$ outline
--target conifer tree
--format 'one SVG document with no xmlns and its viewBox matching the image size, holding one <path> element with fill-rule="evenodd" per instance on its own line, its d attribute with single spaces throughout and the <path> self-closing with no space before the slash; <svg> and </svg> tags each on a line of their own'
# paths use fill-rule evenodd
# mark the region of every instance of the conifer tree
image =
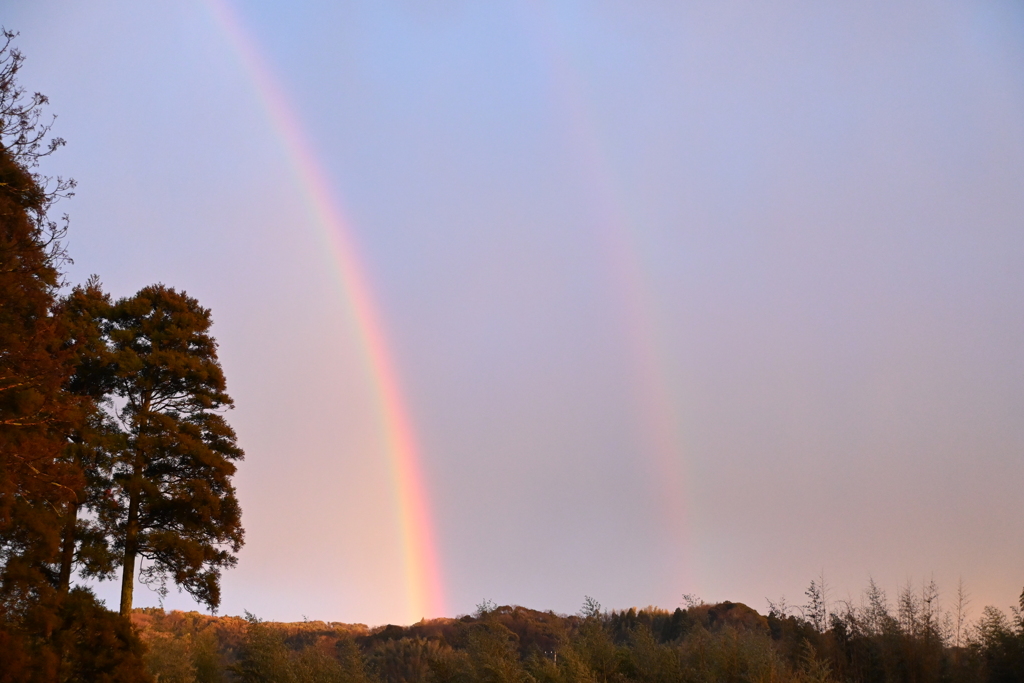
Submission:
<svg viewBox="0 0 1024 683">
<path fill-rule="evenodd" d="M 102 514 L 122 560 L 121 614 L 131 611 L 137 557 L 149 562 L 140 570 L 140 581 L 156 584 L 164 592 L 168 578 L 198 600 L 216 609 L 220 600 L 220 569 L 233 566 L 243 541 L 240 510 L 231 481 L 236 462 L 244 456 L 221 412 L 232 407 L 210 329 L 210 311 L 201 307 L 195 299 L 162 285 L 154 285 L 114 304 L 107 324 L 114 366 L 114 394 L 122 405 L 117 414 L 125 434 L 125 449 L 115 460 L 111 505 Z"/>
<path fill-rule="evenodd" d="M 105 493 L 111 486 L 110 475 L 114 455 L 122 449 L 122 436 L 108 413 L 99 408 L 106 403 L 113 388 L 112 356 L 102 324 L 109 315 L 111 307 L 110 297 L 103 292 L 97 276 L 92 276 L 85 286 L 77 286 L 59 302 L 56 312 L 65 330 L 65 346 L 73 352 L 74 370 L 65 386 L 67 392 L 80 399 L 81 410 L 68 431 L 65 457 L 82 472 L 81 484 L 67 505 L 62 521 L 62 545 L 57 586 L 62 593 L 68 593 L 72 571 L 76 569 L 83 575 L 106 578 L 114 574 L 115 560 L 105 534 L 94 518 L 84 518 L 79 514 L 83 509 L 95 511 L 106 505 Z"/>
</svg>

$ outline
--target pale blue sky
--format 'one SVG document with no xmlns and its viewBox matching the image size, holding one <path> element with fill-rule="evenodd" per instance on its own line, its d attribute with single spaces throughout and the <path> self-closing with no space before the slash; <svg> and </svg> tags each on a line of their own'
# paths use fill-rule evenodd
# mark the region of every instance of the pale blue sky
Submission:
<svg viewBox="0 0 1024 683">
<path fill-rule="evenodd" d="M 1024 470 L 1024 8 L 1008 1 L 858 2 L 267 2 L 234 3 L 286 92 L 348 213 L 392 343 L 428 474 L 451 614 L 470 612 L 482 599 L 574 613 L 588 594 L 610 607 L 679 605 L 683 592 L 765 608 L 765 597 L 799 603 L 807 583 L 823 569 L 838 598 L 857 595 L 871 575 L 888 589 L 933 576 L 949 592 L 962 574 L 979 607 L 1014 603 L 1024 583 L 1020 484 Z M 237 478 L 248 538 L 239 567 L 224 576 L 224 612 L 376 623 L 404 620 L 399 548 L 388 474 L 378 446 L 364 367 L 329 258 L 255 88 L 204 2 L 10 1 L 0 15 L 28 57 L 21 82 L 49 95 L 67 146 L 45 168 L 80 180 L 78 196 L 68 203 L 73 281 L 95 272 L 118 297 L 157 280 L 184 289 L 212 309 L 246 459 Z M 671 464 L 652 450 L 650 405 L 663 410 L 675 432 Z"/>
</svg>

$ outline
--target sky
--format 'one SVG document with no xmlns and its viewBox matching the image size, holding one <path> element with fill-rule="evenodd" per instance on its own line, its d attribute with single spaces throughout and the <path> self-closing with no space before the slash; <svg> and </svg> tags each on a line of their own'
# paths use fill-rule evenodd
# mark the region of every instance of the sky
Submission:
<svg viewBox="0 0 1024 683">
<path fill-rule="evenodd" d="M 21 84 L 49 95 L 57 134 L 69 141 L 41 170 L 77 179 L 77 196 L 58 207 L 71 218 L 69 281 L 97 274 L 116 298 L 158 281 L 185 291 L 209 308 L 235 409 L 228 416 L 247 455 L 235 478 L 247 537 L 237 567 L 224 573 L 221 613 L 378 624 L 469 613 L 484 600 L 573 614 L 589 595 L 609 609 L 653 604 L 673 610 L 687 594 L 767 608 L 767 598 L 800 605 L 809 582 L 824 574 L 832 600 L 858 600 L 870 577 L 888 592 L 934 579 L 949 602 L 960 577 L 972 595 L 972 610 L 1016 603 L 1024 578 L 1024 6 L 1010 0 L 776 2 L 295 0 L 177 0 L 173 2 L 5 0 L 0 18 L 26 56 Z M 196 610 L 195 602 L 171 589 L 165 607 Z M 159 595 L 140 588 L 136 605 L 159 605 Z M 95 588 L 112 606 L 119 589 L 109 582 Z"/>
</svg>

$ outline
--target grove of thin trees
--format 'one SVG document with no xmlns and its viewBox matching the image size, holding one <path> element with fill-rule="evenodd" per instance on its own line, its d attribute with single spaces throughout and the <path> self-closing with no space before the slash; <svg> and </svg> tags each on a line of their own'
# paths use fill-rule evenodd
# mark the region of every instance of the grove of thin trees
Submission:
<svg viewBox="0 0 1024 683">
<path fill-rule="evenodd" d="M 234 680 L 250 683 L 1017 683 L 1024 681 L 1024 596 L 1010 615 L 990 607 L 982 611 L 980 619 L 957 621 L 968 603 L 963 586 L 941 607 L 937 585 L 903 586 L 892 601 L 872 580 L 856 604 L 827 600 L 826 586 L 815 580 L 805 605 L 791 610 L 779 601 L 765 616 L 740 603 L 706 604 L 689 596 L 674 611 L 652 607 L 607 612 L 590 597 L 575 616 L 482 602 L 474 615 L 423 621 L 407 627 L 391 625 L 377 627 L 317 622 L 278 624 L 264 623 L 252 615 L 220 618 L 147 608 L 140 617 L 141 635 L 150 648 L 145 663 L 159 680 L 180 683 L 217 683 Z"/>
</svg>

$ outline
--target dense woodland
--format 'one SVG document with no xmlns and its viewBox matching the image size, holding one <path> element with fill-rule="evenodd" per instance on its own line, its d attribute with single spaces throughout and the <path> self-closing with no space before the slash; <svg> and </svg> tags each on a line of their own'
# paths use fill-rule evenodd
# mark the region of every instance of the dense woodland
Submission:
<svg viewBox="0 0 1024 683">
<path fill-rule="evenodd" d="M 765 616 L 740 603 L 706 604 L 684 595 L 685 608 L 609 611 L 588 597 L 577 616 L 483 603 L 472 616 L 379 627 L 316 622 L 271 625 L 258 619 L 132 609 L 135 576 L 160 593 L 174 585 L 215 611 L 219 603 L 221 572 L 232 566 L 243 541 L 240 511 L 231 480 L 242 454 L 224 414 L 232 405 L 210 333 L 211 312 L 185 293 L 158 283 L 117 301 L 104 292 L 97 276 L 77 287 L 65 282 L 67 220 L 53 218 L 55 204 L 73 193 L 74 181 L 40 175 L 38 162 L 64 145 L 44 116 L 45 96 L 26 92 L 16 80 L 23 59 L 6 30 L 0 39 L 0 683 L 34 682 L 179 683 L 226 681 L 300 683 L 582 683 L 702 681 L 1024 682 L 1024 597 L 1008 614 L 987 606 L 976 621 L 968 620 L 968 597 L 961 586 L 950 608 L 942 608 L 935 584 L 901 590 L 893 602 L 872 582 L 857 605 L 830 601 L 823 580 L 810 583 L 806 604 L 794 610 L 779 603 Z M 122 588 L 119 610 L 111 611 L 77 581 L 119 578 Z"/>
</svg>

